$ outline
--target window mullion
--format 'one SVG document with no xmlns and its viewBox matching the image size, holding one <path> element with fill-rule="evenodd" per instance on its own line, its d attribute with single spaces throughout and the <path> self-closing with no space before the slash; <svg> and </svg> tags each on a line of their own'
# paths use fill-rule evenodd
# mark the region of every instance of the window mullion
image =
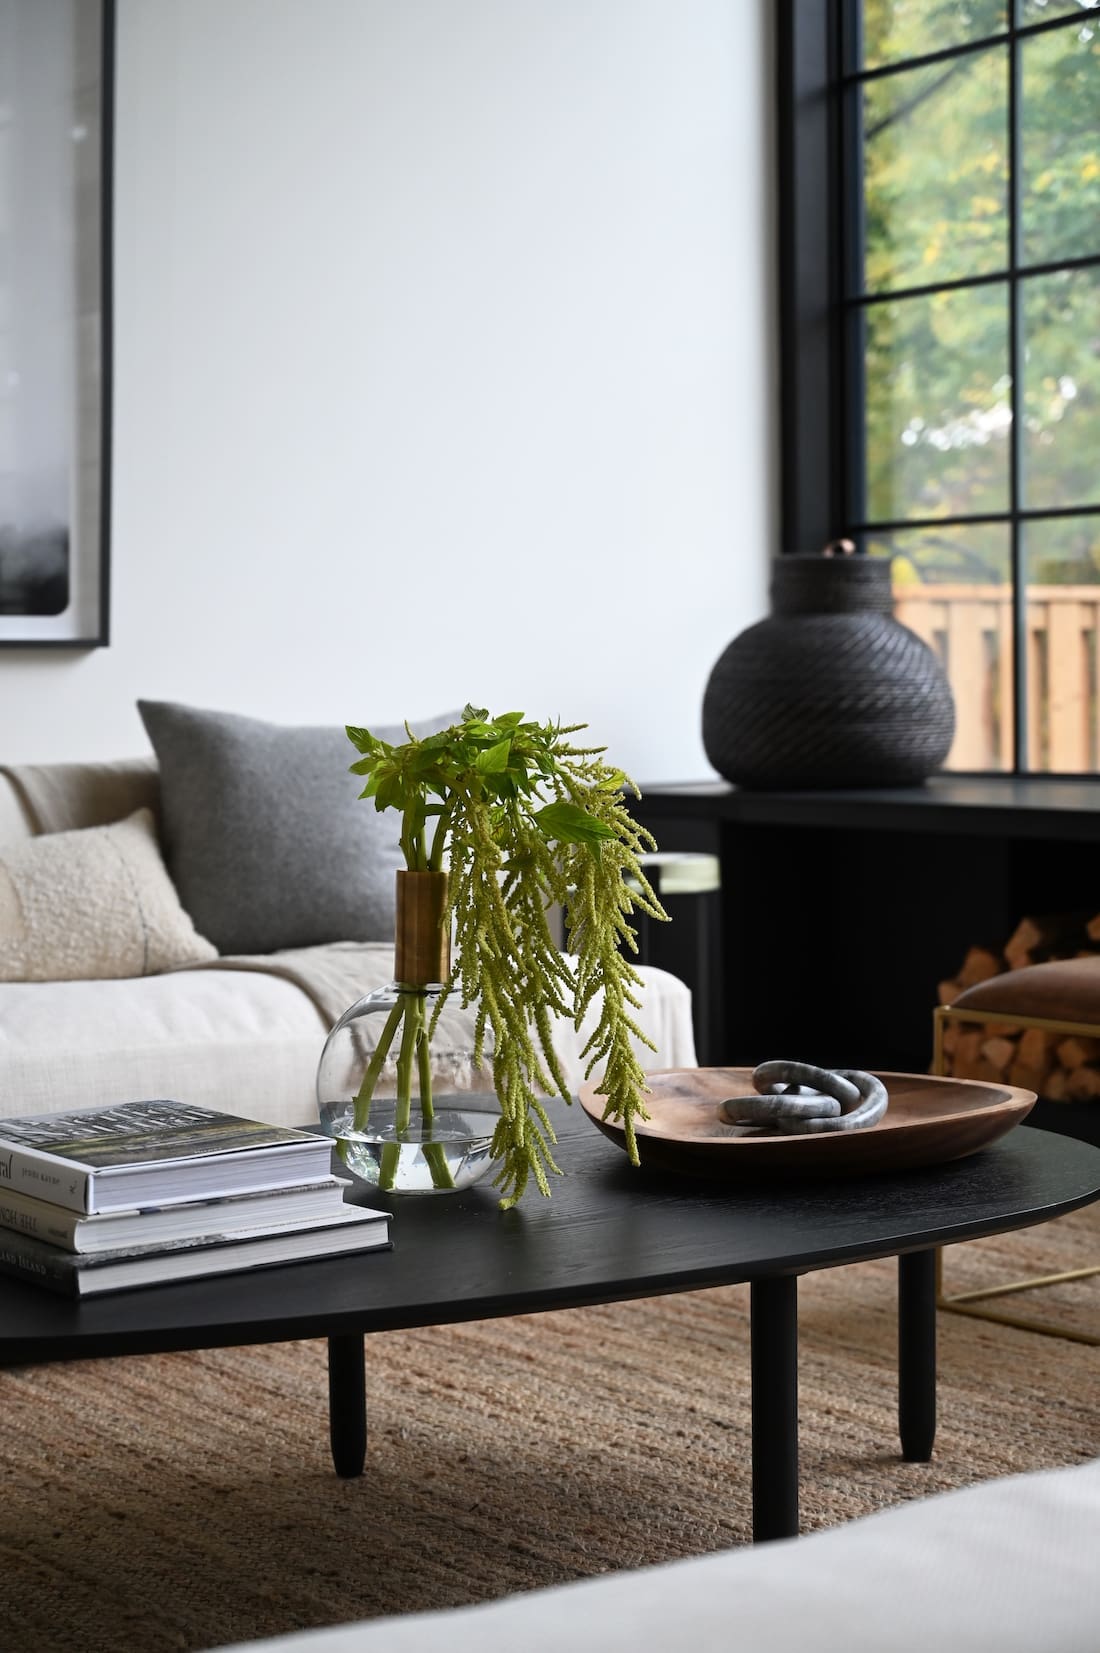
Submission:
<svg viewBox="0 0 1100 1653">
<path fill-rule="evenodd" d="M 865 83 L 914 70 L 925 69 L 958 58 L 983 52 L 1000 45 L 1038 36 L 1058 29 L 1080 27 L 1082 19 L 1079 13 L 1069 12 L 1020 26 L 1013 15 L 1007 30 L 970 40 L 961 41 L 940 49 L 864 68 L 858 58 L 847 58 L 847 67 L 842 78 L 846 84 L 856 82 Z M 1016 0 L 1007 0 L 1011 9 Z"/>
<path fill-rule="evenodd" d="M 845 301 L 836 332 L 840 357 L 838 370 L 843 406 L 838 410 L 837 431 L 843 434 L 843 450 L 837 455 L 843 480 L 842 518 L 846 535 L 851 522 L 867 514 L 866 481 L 866 379 L 864 311 L 847 308 L 849 298 L 864 289 L 864 252 L 866 247 L 862 86 L 855 84 L 840 89 L 840 161 L 846 185 L 838 194 L 842 217 L 840 291 Z M 862 30 L 861 7 L 857 0 L 846 0 L 840 19 L 848 54 L 857 50 Z M 860 409 L 858 419 L 851 418 L 852 409 Z"/>
<path fill-rule="evenodd" d="M 1024 355 L 1021 328 L 1020 275 L 1020 49 L 1014 0 L 1010 0 L 1008 82 L 1008 162 L 1009 268 L 1008 272 L 1010 405 L 1009 460 L 1010 549 L 1012 582 L 1013 650 L 1013 709 L 1014 713 L 1013 764 L 1015 773 L 1026 771 L 1035 755 L 1028 751 L 1027 610 L 1023 535 L 1020 517 L 1021 497 L 1021 459 L 1023 424 L 1023 400 L 1021 379 Z"/>
<path fill-rule="evenodd" d="M 842 323 L 839 240 L 841 167 L 837 129 L 840 92 L 839 15 L 853 0 L 776 0 L 776 61 L 779 120 L 777 157 L 779 256 L 781 545 L 788 552 L 818 550 L 843 532 L 845 414 L 842 344 L 837 336 Z"/>
<path fill-rule="evenodd" d="M 994 285 L 1006 281 L 1012 271 L 1006 266 L 975 276 L 965 276 L 913 286 L 881 289 L 875 292 L 850 292 L 844 302 L 848 307 L 869 308 L 875 305 Z M 1100 254 L 1089 254 L 1029 265 L 1016 264 L 1018 275 L 1037 276 L 1081 269 L 1090 269 L 1100 265 Z"/>
</svg>

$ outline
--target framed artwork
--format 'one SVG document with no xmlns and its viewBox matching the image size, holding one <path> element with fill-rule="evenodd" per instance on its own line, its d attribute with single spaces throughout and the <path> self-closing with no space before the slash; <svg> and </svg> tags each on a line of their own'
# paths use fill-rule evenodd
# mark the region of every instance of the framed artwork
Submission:
<svg viewBox="0 0 1100 1653">
<path fill-rule="evenodd" d="M 114 0 L 0 0 L 0 647 L 94 647 L 109 642 L 111 266 L 111 197 L 113 132 Z"/>
</svg>

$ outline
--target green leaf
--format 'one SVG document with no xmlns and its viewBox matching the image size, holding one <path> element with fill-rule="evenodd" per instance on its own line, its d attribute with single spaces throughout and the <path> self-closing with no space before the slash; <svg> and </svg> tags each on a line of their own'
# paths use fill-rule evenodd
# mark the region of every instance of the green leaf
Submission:
<svg viewBox="0 0 1100 1653">
<path fill-rule="evenodd" d="M 564 800 L 559 800 L 534 813 L 531 818 L 548 839 L 563 842 L 590 845 L 616 837 L 615 829 L 607 823 L 592 815 L 575 805 Z"/>
<path fill-rule="evenodd" d="M 507 737 L 493 746 L 478 753 L 475 764 L 476 769 L 481 773 L 487 774 L 500 773 L 507 769 L 511 748 L 511 737 Z"/>
<path fill-rule="evenodd" d="M 393 807 L 401 802 L 401 784 L 399 775 L 390 774 L 380 781 L 375 794 L 375 807 L 380 811 Z"/>
<path fill-rule="evenodd" d="M 382 749 L 382 743 L 366 729 L 361 727 L 347 725 L 345 729 L 347 737 L 358 750 L 364 753 L 376 753 Z"/>
<path fill-rule="evenodd" d="M 463 708 L 462 717 L 462 723 L 477 722 L 485 722 L 489 716 L 488 710 L 484 708 L 475 708 L 468 702 Z"/>
</svg>

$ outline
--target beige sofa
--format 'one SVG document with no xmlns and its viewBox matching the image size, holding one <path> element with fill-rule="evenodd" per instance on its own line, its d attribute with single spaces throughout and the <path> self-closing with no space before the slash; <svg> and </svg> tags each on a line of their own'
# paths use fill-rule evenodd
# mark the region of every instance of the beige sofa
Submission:
<svg viewBox="0 0 1100 1653">
<path fill-rule="evenodd" d="M 130 1099 L 169 1096 L 283 1124 L 315 1118 L 314 1076 L 326 1032 L 348 1003 L 392 976 L 392 949 L 386 944 L 339 943 L 272 954 L 222 957 L 161 973 L 97 980 L 0 980 L 0 1114 L 43 1112 Z M 158 808 L 158 772 L 151 758 L 111 764 L 66 764 L 0 769 L 0 856 L 44 831 L 69 832 L 120 821 L 137 810 Z M 659 1053 L 640 1051 L 646 1068 L 694 1065 L 690 996 L 685 984 L 663 971 L 646 968 L 643 1022 Z M 584 1032 L 560 1023 L 554 1034 L 568 1077 L 578 1083 Z"/>
</svg>

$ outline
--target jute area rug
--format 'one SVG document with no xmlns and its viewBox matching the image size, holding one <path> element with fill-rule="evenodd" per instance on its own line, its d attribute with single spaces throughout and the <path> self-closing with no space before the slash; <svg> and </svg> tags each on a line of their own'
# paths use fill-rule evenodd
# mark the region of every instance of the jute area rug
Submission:
<svg viewBox="0 0 1100 1653">
<path fill-rule="evenodd" d="M 336 1480 L 327 1453 L 325 1345 L 316 1343 L 76 1364 L 1 1374 L 3 1503 L 0 1519 L 0 1647 L 13 1653 L 137 1653 L 197 1648 L 388 1612 L 450 1605 L 745 1543 L 750 1527 L 747 1288 L 736 1287 L 614 1306 L 377 1337 L 367 1342 L 370 1427 L 367 1474 L 356 1483 Z M 932 1465 L 905 1465 L 897 1457 L 894 1264 L 873 1263 L 806 1277 L 800 1284 L 803 1529 L 820 1528 L 927 1493 L 1026 1469 L 1078 1463 L 1100 1451 L 1099 1349 L 941 1314 L 938 1442 Z M 1100 1260 L 1100 1207 L 1057 1223 L 947 1253 L 952 1288 Z M 1043 1296 L 1043 1308 L 1100 1328 L 1100 1279 Z"/>
</svg>

